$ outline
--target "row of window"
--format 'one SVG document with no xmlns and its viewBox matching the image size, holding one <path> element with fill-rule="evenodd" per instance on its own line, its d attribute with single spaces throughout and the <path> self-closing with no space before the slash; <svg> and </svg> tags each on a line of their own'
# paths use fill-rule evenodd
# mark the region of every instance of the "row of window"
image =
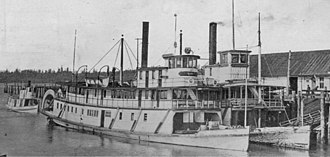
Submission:
<svg viewBox="0 0 330 157">
<path fill-rule="evenodd" d="M 105 97 L 110 96 L 112 98 L 120 98 L 131 99 L 135 99 L 135 91 L 123 90 L 102 90 L 103 93 L 102 94 L 103 98 L 107 98 Z M 96 89 L 88 89 L 88 90 L 81 88 L 77 88 L 78 94 L 83 95 L 92 96 L 96 97 L 101 94 L 101 91 Z M 75 88 L 70 88 L 70 92 L 73 93 L 75 93 Z"/>
<path fill-rule="evenodd" d="M 169 58 L 168 61 L 168 67 L 171 68 L 196 68 L 197 66 L 197 58 L 193 57 L 182 57 L 184 58 L 179 57 L 177 58 Z"/>
<path fill-rule="evenodd" d="M 156 79 L 156 71 L 154 70 L 150 71 L 152 72 L 151 75 L 151 79 Z M 145 71 L 145 76 L 146 78 L 145 77 L 146 80 L 149 79 L 149 71 Z M 139 74 L 139 79 L 142 80 L 143 76 L 143 71 L 140 71 Z M 159 70 L 158 73 L 159 77 L 158 77 L 159 79 L 162 73 L 162 70 Z"/>
<path fill-rule="evenodd" d="M 248 59 L 247 54 L 231 54 L 231 63 L 248 63 Z M 223 64 L 227 64 L 228 62 L 228 54 L 224 53 L 220 55 L 220 63 Z"/>
<path fill-rule="evenodd" d="M 119 114 L 119 120 L 122 120 L 123 116 L 123 114 L 121 111 Z M 147 121 L 147 113 L 144 113 L 144 119 L 142 120 Z M 134 121 L 134 113 L 131 113 L 131 121 Z"/>
<path fill-rule="evenodd" d="M 87 116 L 98 117 L 99 110 L 95 110 L 87 109 Z M 62 104 L 57 103 L 57 109 L 62 109 L 63 106 L 64 108 L 63 107 L 64 112 L 66 109 L 69 113 L 70 109 L 70 106 L 66 106 Z M 105 115 L 103 116 L 107 117 L 111 117 L 111 111 L 105 111 Z M 77 113 L 77 107 L 75 107 L 71 106 L 71 112 L 73 112 Z M 119 114 L 119 120 L 122 120 L 123 116 L 123 114 L 121 111 Z M 134 113 L 131 113 L 131 121 L 134 121 Z M 147 113 L 144 113 L 144 121 L 147 121 Z M 83 116 L 84 112 L 84 109 L 81 109 L 81 113 Z"/>
<path fill-rule="evenodd" d="M 98 117 L 98 110 L 93 110 L 87 109 L 87 116 Z"/>
</svg>

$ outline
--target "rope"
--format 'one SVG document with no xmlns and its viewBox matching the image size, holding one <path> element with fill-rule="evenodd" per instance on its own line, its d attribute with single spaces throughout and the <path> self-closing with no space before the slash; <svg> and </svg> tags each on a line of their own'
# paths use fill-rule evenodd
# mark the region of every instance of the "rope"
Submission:
<svg viewBox="0 0 330 157">
<path fill-rule="evenodd" d="M 132 69 L 133 69 L 133 65 L 128 52 L 126 44 L 125 46 L 124 44 L 128 58 Z"/>
<path fill-rule="evenodd" d="M 127 46 L 128 47 L 131 53 L 135 59 L 136 61 L 137 59 L 137 58 L 134 54 L 130 47 L 129 46 L 125 40 L 124 42 L 126 47 Z"/>
<path fill-rule="evenodd" d="M 121 46 L 118 46 L 118 48 L 115 60 L 113 67 L 115 67 L 118 57 L 118 56 L 120 49 Z"/>
<path fill-rule="evenodd" d="M 106 56 L 107 55 L 111 52 L 114 47 L 121 41 L 119 40 L 106 54 L 91 68 L 89 72 L 90 72 L 94 69 L 96 65 L 102 61 Z"/>
</svg>

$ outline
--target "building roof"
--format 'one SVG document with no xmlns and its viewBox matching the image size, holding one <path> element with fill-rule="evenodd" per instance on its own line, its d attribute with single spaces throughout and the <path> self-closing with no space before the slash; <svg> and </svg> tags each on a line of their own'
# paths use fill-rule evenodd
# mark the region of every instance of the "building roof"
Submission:
<svg viewBox="0 0 330 157">
<path fill-rule="evenodd" d="M 325 75 L 330 75 L 330 50 L 315 50 L 313 51 L 303 51 L 291 52 L 290 67 L 290 76 L 302 76 Z M 288 64 L 289 52 L 284 52 L 282 53 L 274 53 L 262 54 L 261 58 L 261 62 L 262 66 L 261 69 L 261 73 L 262 77 L 276 77 L 287 76 Z M 258 55 L 250 55 L 250 77 L 258 77 Z"/>
</svg>

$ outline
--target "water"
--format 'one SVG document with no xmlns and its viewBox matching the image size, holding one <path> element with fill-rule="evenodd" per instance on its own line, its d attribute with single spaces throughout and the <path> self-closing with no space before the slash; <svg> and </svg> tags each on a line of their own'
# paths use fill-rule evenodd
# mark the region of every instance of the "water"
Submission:
<svg viewBox="0 0 330 157">
<path fill-rule="evenodd" d="M 274 147 L 251 144 L 249 152 L 232 151 L 216 149 L 201 148 L 181 146 L 144 142 L 137 142 L 139 141 L 107 136 L 101 136 L 88 134 L 66 129 L 61 127 L 47 125 L 46 117 L 40 114 L 19 113 L 8 110 L 5 106 L 6 98 L 4 94 L 0 94 L 0 154 L 6 154 L 9 156 L 226 156 L 224 157 L 233 156 L 297 156 L 301 157 L 306 156 L 330 156 L 330 147 L 320 148 L 314 151 L 304 151 L 278 148 Z"/>
</svg>

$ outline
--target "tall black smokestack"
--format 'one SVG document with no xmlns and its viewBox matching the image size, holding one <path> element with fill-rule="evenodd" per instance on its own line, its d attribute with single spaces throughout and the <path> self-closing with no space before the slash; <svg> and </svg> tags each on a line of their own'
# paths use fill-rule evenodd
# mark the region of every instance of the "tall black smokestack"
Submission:
<svg viewBox="0 0 330 157">
<path fill-rule="evenodd" d="M 217 31 L 217 23 L 213 22 L 211 22 L 209 28 L 209 65 L 212 65 L 216 63 L 216 47 Z"/>
<path fill-rule="evenodd" d="M 149 22 L 143 22 L 142 35 L 142 60 L 141 67 L 144 68 L 148 67 L 148 42 L 149 26 Z"/>
</svg>

